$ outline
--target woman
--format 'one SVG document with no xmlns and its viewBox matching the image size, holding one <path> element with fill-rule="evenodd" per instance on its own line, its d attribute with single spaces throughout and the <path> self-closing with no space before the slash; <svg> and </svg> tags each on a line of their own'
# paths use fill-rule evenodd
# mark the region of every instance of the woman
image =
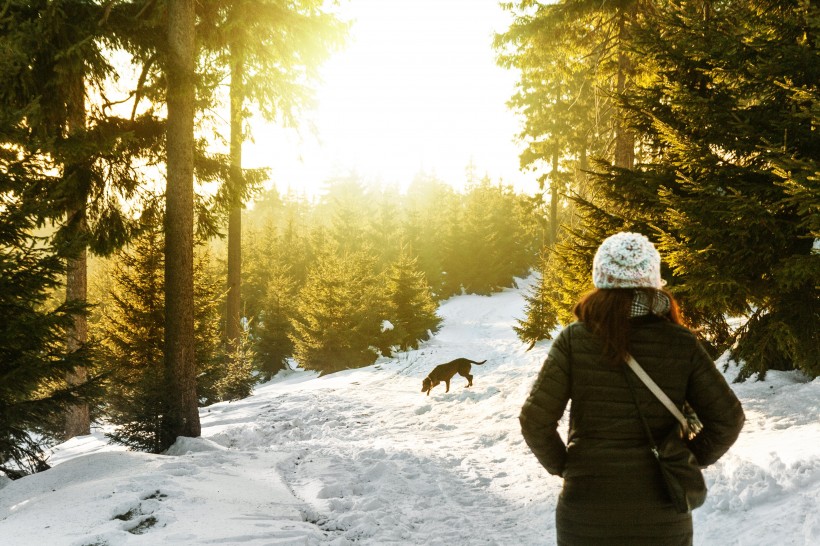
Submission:
<svg viewBox="0 0 820 546">
<path fill-rule="evenodd" d="M 525 441 L 547 472 L 565 479 L 556 510 L 558 545 L 691 545 L 693 537 L 691 513 L 678 514 L 665 492 L 657 461 L 651 453 L 646 431 L 639 417 L 633 392 L 657 442 L 679 423 L 634 374 L 628 384 L 626 357 L 630 354 L 680 409 L 686 400 L 703 423 L 703 430 L 688 445 L 702 467 L 716 462 L 735 442 L 745 418 L 739 401 L 691 331 L 682 326 L 677 304 L 671 294 L 662 288 L 659 253 L 645 236 L 634 233 L 618 233 L 603 241 L 593 261 L 593 281 L 596 289 L 577 304 L 574 311 L 578 321 L 565 328 L 557 337 L 521 411 L 520 420 Z M 569 432 L 566 446 L 557 432 L 558 422 L 570 400 Z"/>
</svg>

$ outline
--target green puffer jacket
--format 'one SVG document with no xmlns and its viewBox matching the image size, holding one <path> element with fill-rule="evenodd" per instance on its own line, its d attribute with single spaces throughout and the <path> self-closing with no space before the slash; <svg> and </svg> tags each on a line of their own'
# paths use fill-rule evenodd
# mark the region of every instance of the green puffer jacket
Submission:
<svg viewBox="0 0 820 546">
<path fill-rule="evenodd" d="M 555 512 L 559 545 L 620 544 L 684 545 L 692 543 L 691 514 L 677 514 L 665 494 L 657 464 L 653 457 L 624 374 L 629 368 L 611 366 L 602 362 L 602 341 L 577 321 L 565 328 L 555 340 L 520 414 L 520 420 L 525 441 L 547 472 L 564 477 L 564 486 Z M 740 403 L 708 355 L 690 331 L 652 315 L 632 319 L 629 351 L 651 377 L 680 408 L 686 400 L 701 418 L 704 428 L 689 446 L 703 467 L 714 463 L 727 451 L 737 438 L 744 422 L 744 415 Z M 679 424 L 674 417 L 637 378 L 633 381 L 640 406 L 657 441 Z M 557 432 L 558 423 L 570 399 L 569 432 L 566 446 Z"/>
</svg>

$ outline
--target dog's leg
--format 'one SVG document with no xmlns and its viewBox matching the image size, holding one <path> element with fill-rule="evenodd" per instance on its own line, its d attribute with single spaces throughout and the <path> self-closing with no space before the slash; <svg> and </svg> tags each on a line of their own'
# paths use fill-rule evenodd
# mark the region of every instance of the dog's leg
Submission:
<svg viewBox="0 0 820 546">
<path fill-rule="evenodd" d="M 465 377 L 467 378 L 468 382 L 469 383 L 465 386 L 468 387 L 472 386 L 473 382 L 472 384 L 473 375 L 469 374 L 466 374 Z"/>
<path fill-rule="evenodd" d="M 450 380 L 448 379 L 446 380 L 445 381 L 446 388 L 445 392 L 449 392 Z"/>
</svg>

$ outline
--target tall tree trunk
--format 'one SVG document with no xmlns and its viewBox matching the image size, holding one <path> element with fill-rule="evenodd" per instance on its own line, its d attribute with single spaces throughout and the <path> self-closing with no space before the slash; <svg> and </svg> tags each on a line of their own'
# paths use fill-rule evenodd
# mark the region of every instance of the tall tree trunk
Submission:
<svg viewBox="0 0 820 546">
<path fill-rule="evenodd" d="M 632 60 L 625 49 L 627 38 L 628 25 L 634 18 L 635 5 L 633 4 L 627 11 L 621 10 L 619 14 L 618 31 L 619 35 L 618 44 L 618 68 L 616 80 L 616 92 L 619 97 L 626 91 L 634 68 Z M 614 166 L 631 170 L 634 164 L 635 152 L 635 132 L 629 126 L 625 117 L 623 109 L 619 107 L 616 113 Z"/>
<path fill-rule="evenodd" d="M 167 107 L 167 175 L 165 229 L 165 366 L 166 370 L 168 414 L 163 446 L 168 447 L 180 436 L 198 437 L 201 432 L 196 391 L 196 366 L 194 350 L 193 251 L 193 172 L 195 89 L 195 21 L 194 0 L 174 0 L 168 3 L 168 43 L 169 49 Z"/>
<path fill-rule="evenodd" d="M 589 153 L 587 139 L 585 138 L 580 148 L 575 182 L 576 186 L 575 191 L 578 195 L 585 199 L 590 199 L 594 188 L 590 182 L 588 173 L 589 169 L 589 161 L 588 157 Z M 571 229 L 577 229 L 578 226 L 584 222 L 575 206 L 571 204 L 570 213 L 568 216 L 568 223 Z"/>
<path fill-rule="evenodd" d="M 226 336 L 229 348 L 233 353 L 237 349 L 240 336 L 241 302 L 241 231 L 242 197 L 244 186 L 242 167 L 242 153 L 243 133 L 242 135 L 244 92 L 243 86 L 244 72 L 244 62 L 241 47 L 232 43 L 231 50 L 230 124 L 230 192 L 229 190 L 230 206 L 228 229 L 228 246 L 227 313 Z"/>
<path fill-rule="evenodd" d="M 83 303 L 87 301 L 87 252 L 83 241 L 83 247 L 78 254 L 69 258 L 67 262 L 66 301 L 78 301 Z M 82 72 L 77 72 L 72 80 L 71 87 L 68 91 L 68 117 L 69 131 L 75 133 L 85 129 L 86 120 L 85 99 L 85 82 Z M 90 416 L 88 404 L 83 403 L 67 406 L 64 418 L 64 439 L 90 434 Z M 78 314 L 73 317 L 73 323 L 69 329 L 66 342 L 68 351 L 74 352 L 87 342 L 87 322 L 85 314 Z M 67 220 L 73 227 L 73 236 L 83 240 L 86 228 L 85 205 L 86 197 L 83 193 L 72 208 L 67 211 Z M 77 367 L 66 375 L 67 384 L 74 386 L 84 384 L 87 379 L 87 368 Z"/>
<path fill-rule="evenodd" d="M 552 157 L 552 167 L 550 183 L 550 217 L 549 246 L 554 250 L 557 241 L 558 227 L 559 227 L 558 218 L 559 182 L 559 160 L 561 152 L 557 135 L 553 135 L 555 141 L 554 144 L 555 148 Z M 561 100 L 561 93 L 560 86 L 557 85 L 555 91 L 556 94 L 555 99 L 557 105 Z"/>
<path fill-rule="evenodd" d="M 66 300 L 86 302 L 87 296 L 87 252 L 84 248 L 78 256 L 68 260 L 67 269 Z M 77 436 L 90 434 L 90 415 L 88 403 L 72 404 L 66 408 L 64 428 L 64 439 L 69 439 Z M 75 315 L 73 323 L 68 333 L 67 346 L 68 352 L 76 351 L 87 342 L 87 323 L 85 315 Z M 87 371 L 85 367 L 78 366 L 66 376 L 68 384 L 74 386 L 81 385 L 87 381 Z M 77 214 L 84 214 L 84 211 L 76 211 Z"/>
<path fill-rule="evenodd" d="M 550 186 L 550 221 L 549 246 L 554 249 L 557 242 L 558 226 L 558 207 L 559 195 L 558 170 L 559 154 L 557 150 L 553 152 L 552 167 Z"/>
<path fill-rule="evenodd" d="M 577 174 L 576 178 L 577 192 L 584 197 L 587 193 L 588 177 L 589 164 L 587 144 L 585 141 L 580 150 L 578 162 Z"/>
</svg>

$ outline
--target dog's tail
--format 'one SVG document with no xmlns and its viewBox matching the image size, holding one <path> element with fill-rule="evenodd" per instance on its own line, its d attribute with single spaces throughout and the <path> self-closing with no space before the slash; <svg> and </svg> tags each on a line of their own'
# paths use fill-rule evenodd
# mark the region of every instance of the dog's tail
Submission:
<svg viewBox="0 0 820 546">
<path fill-rule="evenodd" d="M 473 364 L 480 365 L 485 363 L 487 362 L 486 358 L 485 360 L 480 362 L 474 361 L 467 359 Z"/>
</svg>

